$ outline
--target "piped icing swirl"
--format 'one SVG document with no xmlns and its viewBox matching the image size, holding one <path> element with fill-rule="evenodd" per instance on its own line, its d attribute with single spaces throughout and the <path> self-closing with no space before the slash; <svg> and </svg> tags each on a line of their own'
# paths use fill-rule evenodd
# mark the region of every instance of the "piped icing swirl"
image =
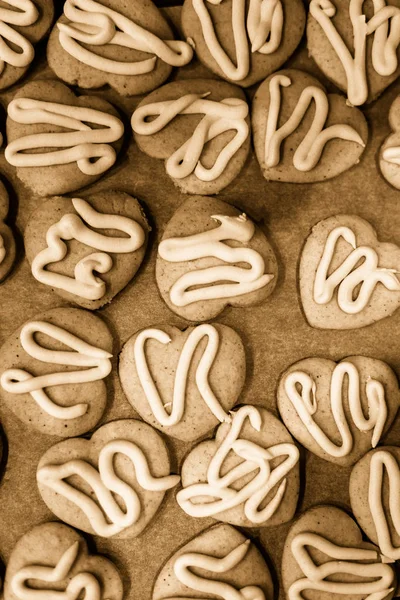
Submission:
<svg viewBox="0 0 400 600">
<path fill-rule="evenodd" d="M 0 76 L 7 64 L 20 68 L 27 67 L 32 61 L 34 57 L 34 49 L 29 40 L 24 37 L 21 33 L 11 26 L 24 27 L 32 25 L 36 23 L 39 17 L 39 13 L 35 3 L 30 0 L 3 0 L 3 2 L 14 8 L 9 9 L 0 6 Z"/>
</svg>

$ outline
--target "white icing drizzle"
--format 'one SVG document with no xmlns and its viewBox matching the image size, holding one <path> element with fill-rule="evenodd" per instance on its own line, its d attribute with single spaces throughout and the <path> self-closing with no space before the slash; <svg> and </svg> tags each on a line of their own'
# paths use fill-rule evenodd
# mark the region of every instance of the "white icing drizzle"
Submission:
<svg viewBox="0 0 400 600">
<path fill-rule="evenodd" d="M 125 16 L 94 0 L 66 0 L 64 7 L 64 14 L 70 22 L 57 24 L 59 31 L 59 41 L 64 50 L 79 61 L 101 71 L 117 75 L 133 76 L 148 73 L 154 70 L 156 66 L 157 57 L 171 66 L 180 67 L 190 62 L 193 55 L 193 51 L 190 45 L 184 41 L 169 40 L 163 41 L 156 35 L 136 24 Z M 119 61 L 101 56 L 81 44 L 86 44 L 92 47 L 109 45 L 116 45 L 123 48 L 129 48 L 156 55 L 140 61 L 131 62 Z"/>
<path fill-rule="evenodd" d="M 21 137 L 8 144 L 5 150 L 5 156 L 7 161 L 15 167 L 40 167 L 69 164 L 76 162 L 80 171 L 87 175 L 99 175 L 111 167 L 116 159 L 116 151 L 110 144 L 120 139 L 124 131 L 124 127 L 121 121 L 113 115 L 90 108 L 49 102 L 26 98 L 18 98 L 11 101 L 8 107 L 8 116 L 15 121 L 22 124 L 46 124 L 64 128 L 69 131 L 61 132 L 33 134 Z M 63 148 L 46 152 L 26 152 L 32 150 L 42 149 Z M 92 129 L 88 124 L 89 123 L 100 127 Z"/>
<path fill-rule="evenodd" d="M 364 0 L 349 0 L 349 14 L 353 32 L 354 55 L 353 56 L 331 20 L 336 15 L 336 8 L 332 0 L 310 0 L 310 13 L 319 24 L 323 30 L 341 62 L 346 75 L 348 100 L 353 105 L 360 105 L 367 101 L 368 95 L 368 88 L 366 58 L 366 48 L 367 36 L 374 34 L 372 49 L 372 64 L 375 71 L 382 76 L 390 76 L 395 72 L 398 66 L 397 49 L 400 43 L 400 9 L 392 5 L 387 5 L 385 0 L 373 0 L 374 15 L 368 22 L 363 11 Z"/>
<path fill-rule="evenodd" d="M 94 273 L 108 273 L 112 268 L 112 257 L 107 253 L 127 253 L 134 252 L 143 245 L 145 238 L 143 228 L 133 219 L 118 214 L 104 214 L 97 211 L 86 201 L 75 197 L 72 201 L 74 209 L 78 214 L 70 213 L 66 214 L 48 229 L 46 236 L 47 247 L 36 256 L 32 262 L 31 268 L 33 276 L 39 281 L 54 288 L 61 289 L 89 300 L 97 300 L 103 297 L 106 292 L 106 283 Z M 74 239 L 101 252 L 88 254 L 76 264 L 73 277 L 54 272 L 47 271 L 46 266 L 63 260 L 68 252 L 68 245 L 64 242 Z M 102 229 L 114 229 L 125 233 L 129 237 L 114 237 L 101 234 L 89 228 L 86 223 L 93 228 Z"/>
<path fill-rule="evenodd" d="M 314 420 L 313 416 L 318 410 L 318 404 L 316 396 L 316 384 L 313 378 L 307 373 L 303 371 L 292 371 L 285 377 L 284 386 L 286 394 L 308 432 L 319 446 L 328 454 L 336 458 L 345 457 L 350 453 L 353 447 L 353 438 L 344 409 L 343 386 L 347 375 L 347 394 L 350 412 L 353 422 L 360 431 L 365 432 L 373 431 L 371 442 L 372 447 L 376 447 L 383 432 L 387 417 L 387 407 L 385 399 L 385 391 L 381 382 L 370 378 L 366 380 L 365 387 L 368 410 L 368 418 L 364 417 L 360 389 L 360 377 L 357 367 L 351 362 L 344 361 L 335 366 L 331 377 L 330 394 L 330 409 L 341 438 L 341 444 L 337 445 L 331 440 Z M 297 391 L 300 384 L 301 392 Z"/>
<path fill-rule="evenodd" d="M 316 105 L 312 123 L 306 135 L 297 148 L 293 157 L 293 164 L 298 171 L 307 172 L 313 169 L 318 163 L 326 145 L 331 140 L 336 138 L 354 142 L 365 148 L 365 145 L 361 137 L 353 127 L 345 124 L 337 124 L 324 128 L 329 112 L 329 99 L 324 90 L 317 86 L 311 85 L 303 89 L 296 105 L 290 117 L 285 124 L 278 128 L 279 115 L 281 107 L 281 87 L 290 87 L 291 79 L 284 75 L 276 75 L 271 78 L 269 85 L 270 101 L 266 128 L 265 143 L 265 167 L 270 168 L 280 164 L 280 150 L 283 141 L 297 129 L 313 101 Z"/>
<path fill-rule="evenodd" d="M 173 567 L 174 573 L 180 583 L 197 592 L 210 595 L 227 600 L 266 600 L 263 590 L 257 586 L 246 586 L 238 590 L 229 583 L 203 577 L 192 572 L 191 568 L 203 569 L 215 573 L 226 573 L 239 566 L 242 561 L 245 557 L 250 547 L 250 540 L 246 540 L 223 557 L 219 558 L 208 555 L 193 552 L 181 554 L 175 561 Z M 173 597 L 167 598 L 164 600 L 190 600 L 194 597 L 179 598 Z"/>
<path fill-rule="evenodd" d="M 245 0 L 232 0 L 232 26 L 237 66 L 233 63 L 220 44 L 215 33 L 214 26 L 204 0 L 192 0 L 193 7 L 200 21 L 204 39 L 210 53 L 220 68 L 228 78 L 234 81 L 241 81 L 248 75 L 250 68 L 249 38 L 251 46 L 251 53 L 258 52 L 265 54 L 270 54 L 276 51 L 281 43 L 284 19 L 281 0 L 250 0 L 246 22 L 245 9 Z M 212 5 L 219 5 L 223 0 L 208 0 Z"/>
<path fill-rule="evenodd" d="M 305 577 L 297 580 L 290 587 L 288 591 L 288 600 L 304 600 L 303 592 L 307 590 L 315 590 L 325 594 L 350 595 L 359 595 L 366 600 L 384 600 L 393 591 L 394 575 L 393 569 L 389 565 L 380 562 L 372 563 L 360 563 L 356 561 L 379 561 L 379 556 L 377 551 L 367 549 L 339 546 L 329 541 L 320 534 L 305 532 L 296 535 L 293 539 L 291 545 L 291 550 L 294 557 Z M 309 551 L 310 547 L 320 551 L 333 560 L 325 562 L 319 565 L 315 564 Z M 375 579 L 372 581 L 346 581 L 349 575 L 357 578 Z M 337 580 L 343 574 L 345 581 Z M 331 579 L 335 576 L 335 580 Z"/>
<path fill-rule="evenodd" d="M 368 500 L 372 518 L 375 528 L 379 547 L 383 555 L 393 560 L 400 560 L 400 547 L 393 546 L 391 532 L 392 526 L 398 537 L 400 534 L 400 498 L 399 494 L 400 484 L 400 472 L 398 464 L 394 456 L 389 451 L 379 450 L 372 454 L 370 463 Z M 390 515 L 391 525 L 388 524 L 388 519 L 385 513 L 385 508 L 383 504 L 383 479 L 385 468 L 389 487 L 388 508 Z"/>
<path fill-rule="evenodd" d="M 77 418 L 85 414 L 88 408 L 87 403 L 80 403 L 70 406 L 60 406 L 54 403 L 45 391 L 45 388 L 53 386 L 86 383 L 103 379 L 111 372 L 112 367 L 110 359 L 112 355 L 104 350 L 89 344 L 73 334 L 58 326 L 44 321 L 32 321 L 23 326 L 20 333 L 20 341 L 24 351 L 31 357 L 44 363 L 88 368 L 80 370 L 51 373 L 35 377 L 23 369 L 9 369 L 3 372 L 0 378 L 0 384 L 8 393 L 17 394 L 25 394 L 29 393 L 42 410 L 49 415 L 55 418 L 66 420 Z M 70 348 L 74 351 L 51 350 L 39 345 L 35 339 L 35 334 L 40 332 Z"/>
<path fill-rule="evenodd" d="M 256 250 L 246 247 L 232 247 L 222 242 L 228 240 L 234 240 L 245 244 L 251 240 L 255 231 L 254 223 L 244 213 L 236 217 L 221 215 L 214 215 L 210 218 L 219 222 L 220 226 L 204 232 L 184 237 L 170 238 L 161 242 L 158 249 L 160 257 L 169 262 L 191 261 L 208 257 L 214 257 L 227 263 L 248 263 L 251 268 L 221 265 L 202 269 L 196 268 L 180 277 L 172 286 L 170 290 L 170 300 L 176 306 L 185 306 L 197 301 L 227 298 L 239 296 L 260 289 L 268 284 L 274 276 L 264 273 L 265 265 L 263 257 Z M 218 281 L 233 282 L 212 285 Z M 194 286 L 203 286 L 196 289 L 189 289 Z"/>
<path fill-rule="evenodd" d="M 347 226 L 338 226 L 330 232 L 327 238 L 322 256 L 317 269 L 314 283 L 313 298 L 316 303 L 322 305 L 328 304 L 332 299 L 337 287 L 337 304 L 342 311 L 348 314 L 358 314 L 367 306 L 376 287 L 380 282 L 388 291 L 400 291 L 400 282 L 396 276 L 397 270 L 378 267 L 379 257 L 376 251 L 368 246 L 357 246 L 355 233 Z M 340 238 L 344 239 L 353 249 L 340 266 L 335 269 L 328 277 L 328 274 L 337 243 Z M 358 293 L 354 299 L 355 289 Z"/>
<path fill-rule="evenodd" d="M 246 102 L 237 98 L 226 98 L 219 102 L 204 99 L 210 92 L 203 94 L 187 94 L 175 100 L 156 102 L 139 107 L 132 115 L 131 124 L 134 132 L 143 135 L 152 135 L 160 131 L 172 121 L 178 114 L 204 114 L 203 118 L 196 127 L 191 137 L 166 160 L 166 172 L 173 178 L 181 179 L 193 173 L 202 181 L 211 181 L 217 179 L 225 170 L 229 162 L 246 140 L 249 133 L 249 129 L 246 119 L 248 112 L 248 106 Z M 213 166 L 209 169 L 203 166 L 200 159 L 205 145 L 219 135 L 232 130 L 236 131 L 235 135 L 220 152 Z M 157 117 L 152 120 L 148 121 L 149 117 Z"/>
<path fill-rule="evenodd" d="M 180 480 L 179 475 L 170 475 L 156 478 L 152 476 L 146 455 L 137 445 L 130 441 L 114 439 L 106 443 L 100 451 L 98 461 L 98 470 L 83 459 L 74 459 L 59 465 L 47 465 L 37 470 L 37 481 L 76 505 L 85 515 L 95 533 L 103 537 L 109 537 L 117 534 L 137 522 L 141 515 L 142 509 L 139 497 L 135 490 L 118 476 L 114 470 L 115 456 L 121 454 L 127 457 L 131 462 L 134 468 L 137 481 L 142 489 L 153 492 L 163 492 L 175 486 Z M 79 476 L 93 491 L 96 501 L 89 495 L 72 486 L 67 479 L 74 475 Z M 124 510 L 114 497 L 113 493 L 123 500 Z"/>
<path fill-rule="evenodd" d="M 195 517 L 209 517 L 243 504 L 244 515 L 252 522 L 256 524 L 262 523 L 271 518 L 279 507 L 284 496 L 287 482 L 286 476 L 299 460 L 299 451 L 293 443 L 281 443 L 266 449 L 250 441 L 239 437 L 245 420 L 249 419 L 251 425 L 256 431 L 260 431 L 262 423 L 262 416 L 255 406 L 245 405 L 236 412 L 232 413 L 233 417 L 229 432 L 211 459 L 207 472 L 207 482 L 190 485 L 177 493 L 177 502 L 188 515 Z M 231 451 L 244 460 L 222 476 L 221 472 L 226 458 Z M 238 490 L 234 488 L 236 483 L 243 477 L 257 471 L 252 479 Z M 278 488 L 274 495 L 265 505 L 263 509 L 258 508 L 265 502 L 265 498 L 278 483 Z M 286 457 L 279 465 L 271 470 L 270 463 L 275 457 Z"/>
<path fill-rule="evenodd" d="M 34 579 L 48 583 L 54 583 L 58 585 L 64 580 L 70 577 L 75 562 L 79 552 L 79 542 L 77 541 L 70 546 L 63 554 L 54 567 L 38 565 L 27 565 L 14 574 L 11 580 L 10 585 L 13 594 L 20 600 L 77 600 L 84 591 L 84 600 L 103 600 L 103 595 L 100 583 L 93 573 L 87 572 L 79 572 L 73 576 L 66 587 L 64 591 L 56 590 L 35 588 L 29 587 L 29 581 Z"/>
<path fill-rule="evenodd" d="M 172 340 L 166 333 L 159 329 L 146 329 L 139 333 L 134 343 L 134 356 L 137 374 L 151 409 L 158 422 L 166 427 L 179 423 L 184 415 L 186 396 L 187 381 L 194 354 L 203 337 L 207 337 L 207 345 L 204 350 L 196 370 L 195 378 L 197 387 L 201 396 L 208 408 L 219 421 L 231 422 L 231 418 L 224 410 L 210 387 L 208 376 L 216 357 L 219 346 L 219 335 L 217 330 L 212 324 L 203 324 L 194 328 L 187 338 L 181 352 L 176 370 L 172 402 L 163 403 L 148 367 L 145 351 L 146 340 L 156 340 L 163 344 L 169 344 Z M 170 406 L 169 412 L 165 409 Z"/>
<path fill-rule="evenodd" d="M 0 233 L 0 265 L 4 260 L 6 256 L 6 249 L 4 243 L 4 239 L 2 235 Z"/>
<path fill-rule="evenodd" d="M 38 19 L 39 13 L 34 3 L 30 0 L 2 0 L 7 4 L 14 8 L 10 10 L 1 6 L 0 10 L 0 74 L 3 73 L 6 63 L 18 68 L 27 67 L 32 61 L 34 57 L 34 49 L 30 41 L 12 27 L 10 25 L 21 27 L 33 25 Z M 17 46 L 16 50 L 11 46 Z"/>
<path fill-rule="evenodd" d="M 400 146 L 390 146 L 383 150 L 382 154 L 382 158 L 387 162 L 392 163 L 390 164 L 400 165 Z"/>
</svg>

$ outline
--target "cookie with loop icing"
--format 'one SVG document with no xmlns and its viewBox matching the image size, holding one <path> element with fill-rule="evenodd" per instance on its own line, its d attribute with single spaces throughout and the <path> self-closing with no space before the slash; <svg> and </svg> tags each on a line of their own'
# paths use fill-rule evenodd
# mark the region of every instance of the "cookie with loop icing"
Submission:
<svg viewBox="0 0 400 600">
<path fill-rule="evenodd" d="M 3 183 L 0 180 L 0 282 L 4 281 L 12 268 L 16 257 L 16 248 L 14 235 L 11 228 L 5 223 L 9 209 L 9 197 L 6 189 Z"/>
<path fill-rule="evenodd" d="M 255 152 L 264 177 L 268 180 L 272 180 L 299 183 L 308 183 L 332 178 L 358 163 L 367 143 L 368 129 L 366 120 L 361 111 L 348 105 L 344 97 L 338 94 L 328 94 L 320 82 L 308 73 L 293 69 L 286 69 L 273 74 L 262 83 L 255 94 L 252 109 L 252 124 Z"/>
<path fill-rule="evenodd" d="M 27 84 L 17 92 L 7 108 L 7 144 L 5 154 L 6 161 L 15 167 L 18 178 L 35 193 L 41 196 L 63 194 L 74 191 L 92 183 L 98 179 L 115 164 L 123 140 L 124 126 L 115 108 L 104 99 L 96 96 L 78 96 L 61 82 L 53 80 L 35 80 Z"/>
<path fill-rule="evenodd" d="M 186 193 L 208 195 L 217 193 L 231 183 L 239 173 L 244 165 L 250 149 L 250 124 L 249 109 L 245 95 L 241 89 L 225 82 L 210 80 L 185 80 L 170 83 L 153 92 L 140 103 L 132 115 L 131 122 L 137 144 L 149 156 L 164 159 L 166 171 L 176 186 Z"/>
<path fill-rule="evenodd" d="M 58 77 L 72 85 L 77 85 L 82 88 L 99 88 L 107 83 L 123 96 L 137 95 L 146 93 L 160 86 L 169 76 L 173 67 L 180 67 L 190 62 L 193 55 L 192 47 L 184 41 L 175 40 L 173 32 L 161 13 L 151 0 L 137 0 L 129 2 L 122 0 L 65 0 L 64 11 L 51 32 L 47 49 L 48 64 Z"/>
<path fill-rule="evenodd" d="M 379 167 L 382 174 L 386 181 L 396 188 L 400 190 L 400 96 L 397 96 L 390 107 L 388 117 L 390 127 L 392 132 L 384 141 L 381 146 L 379 154 Z"/>
<path fill-rule="evenodd" d="M 301 39 L 305 24 L 305 12 L 302 0 L 185 0 L 182 11 L 182 28 L 188 40 L 194 47 L 199 60 L 220 77 L 244 87 L 248 87 L 264 79 L 279 68 L 293 54 Z"/>
<path fill-rule="evenodd" d="M 124 594 L 121 576 L 113 562 L 102 555 L 89 553 L 87 542 L 81 534 L 64 524 L 57 522 L 46 522 L 32 528 L 20 538 L 13 549 L 7 565 L 4 588 L 4 600 L 28 600 L 39 595 L 42 600 L 51 600 L 55 598 L 79 598 L 83 593 L 88 600 L 123 600 Z"/>
</svg>

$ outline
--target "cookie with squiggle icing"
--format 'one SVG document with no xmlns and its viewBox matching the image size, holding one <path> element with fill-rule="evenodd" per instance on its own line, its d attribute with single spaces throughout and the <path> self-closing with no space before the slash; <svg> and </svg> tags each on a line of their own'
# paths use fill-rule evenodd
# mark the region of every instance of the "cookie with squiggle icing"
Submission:
<svg viewBox="0 0 400 600">
<path fill-rule="evenodd" d="M 390 316 L 400 305 L 400 249 L 396 244 L 379 241 L 376 231 L 367 221 L 355 215 L 346 215 L 342 214 L 326 218 L 315 225 L 306 241 L 300 258 L 299 283 L 302 306 L 307 320 L 311 326 L 323 329 L 353 329 L 363 327 Z"/>
<path fill-rule="evenodd" d="M 210 195 L 219 192 L 234 180 L 244 165 L 250 149 L 250 126 L 249 109 L 245 95 L 241 89 L 228 83 L 214 80 L 186 80 L 170 83 L 153 92 L 142 101 L 133 113 L 131 122 L 137 144 L 149 156 L 164 159 L 166 171 L 176 186 L 186 193 Z"/>
<path fill-rule="evenodd" d="M 187 38 L 193 45 L 199 60 L 220 77 L 244 87 L 248 87 L 264 79 L 279 68 L 293 54 L 301 39 L 305 24 L 305 13 L 303 3 L 299 0 L 185 0 L 182 11 L 182 28 Z"/>
<path fill-rule="evenodd" d="M 24 235 L 25 249 L 34 279 L 54 290 L 60 296 L 85 308 L 94 310 L 108 303 L 132 280 L 139 268 L 145 254 L 148 238 L 149 226 L 141 206 L 137 200 L 122 192 L 112 191 L 97 194 L 88 198 L 72 198 L 54 197 L 39 205 L 30 217 Z"/>
<path fill-rule="evenodd" d="M 64 4 L 64 14 L 60 17 L 51 33 L 47 49 L 47 56 L 49 65 L 58 77 L 72 85 L 77 85 L 82 88 L 98 88 L 106 84 L 112 86 L 119 94 L 126 96 L 143 94 L 159 87 L 169 76 L 173 67 L 180 67 L 190 62 L 193 54 L 191 46 L 183 41 L 175 40 L 173 32 L 161 13 L 151 0 L 136 0 L 132 3 L 121 0 L 66 0 Z"/>
<path fill-rule="evenodd" d="M 278 525 L 289 521 L 295 513 L 298 498 L 300 481 L 299 468 L 299 451 L 287 429 L 272 413 L 261 407 L 250 405 L 244 405 L 231 412 L 232 421 L 219 426 L 213 439 L 201 442 L 191 450 L 184 460 L 181 470 L 182 488 L 177 494 L 176 498 L 179 505 L 185 513 L 196 518 L 212 517 L 216 520 L 244 527 L 266 527 Z"/>
<path fill-rule="evenodd" d="M 262 83 L 255 94 L 252 109 L 252 124 L 255 152 L 264 177 L 268 180 L 302 183 L 309 183 L 332 178 L 358 163 L 364 151 L 368 136 L 368 128 L 366 120 L 361 111 L 347 105 L 344 96 L 337 94 L 328 94 L 320 82 L 308 73 L 293 69 L 287 69 L 273 74 Z"/>
<path fill-rule="evenodd" d="M 77 96 L 66 85 L 54 80 L 35 80 L 27 84 L 17 92 L 7 108 L 7 145 L 5 149 L 5 159 L 16 168 L 17 177 L 28 187 L 40 196 L 63 194 L 79 189 L 97 180 L 115 164 L 123 140 L 124 126 L 115 108 L 106 100 L 97 96 Z"/>
<path fill-rule="evenodd" d="M 189 597 L 194 599 L 220 597 L 227 600 L 231 598 L 247 598 L 251 600 L 273 600 L 274 594 L 274 588 L 272 578 L 268 567 L 263 557 L 255 545 L 238 530 L 226 524 L 220 524 L 203 531 L 176 551 L 159 572 L 154 584 L 152 600 L 170 600 Z"/>
<path fill-rule="evenodd" d="M 228 326 L 216 324 L 203 324 L 182 330 L 170 325 L 151 326 L 136 333 L 125 343 L 119 359 L 119 375 L 123 389 L 128 400 L 145 421 L 166 434 L 184 441 L 193 441 L 202 437 L 219 423 L 231 420 L 230 410 L 237 401 L 245 381 L 246 359 L 243 344 L 238 334 Z"/>
<path fill-rule="evenodd" d="M 323 598 L 327 600 L 357 600 L 361 597 L 365 600 L 389 600 L 394 596 L 396 588 L 396 575 L 393 565 L 387 563 L 376 546 L 363 540 L 362 533 L 353 519 L 344 511 L 334 506 L 326 505 L 319 505 L 308 510 L 297 519 L 290 529 L 286 539 L 283 552 L 281 574 L 286 600 L 298 600 L 302 598 Z"/>
<path fill-rule="evenodd" d="M 112 561 L 101 555 L 89 553 L 87 542 L 82 535 L 64 524 L 57 522 L 46 522 L 32 528 L 19 539 L 12 551 L 7 567 L 4 588 L 4 600 L 29 600 L 40 595 L 41 600 L 67 600 L 80 597 L 84 592 L 86 600 L 123 600 L 124 593 L 121 575 Z"/>
<path fill-rule="evenodd" d="M 70 308 L 55 308 L 30 318 L 9 337 L 0 349 L 0 399 L 21 421 L 43 433 L 65 437 L 80 435 L 92 429 L 100 419 L 105 409 L 107 400 L 107 388 L 104 380 L 111 371 L 113 343 L 112 335 L 107 326 L 99 317 L 86 311 Z"/>
<path fill-rule="evenodd" d="M 0 283 L 4 280 L 12 269 L 16 256 L 16 247 L 14 235 L 12 229 L 5 223 L 9 210 L 9 197 L 6 189 L 3 183 L 0 180 Z"/>
<path fill-rule="evenodd" d="M 397 96 L 390 107 L 388 117 L 390 127 L 392 132 L 384 141 L 381 146 L 379 154 L 379 167 L 382 174 L 386 181 L 398 189 L 400 189 L 400 96 Z"/>
<path fill-rule="evenodd" d="M 352 465 L 368 451 L 378 445 L 389 429 L 396 415 L 400 401 L 399 385 L 395 374 L 387 364 L 379 360 L 363 356 L 350 356 L 338 362 L 318 357 L 305 358 L 293 364 L 282 374 L 277 391 L 277 403 L 282 420 L 295 438 L 310 451 L 324 459 L 342 466 Z"/>
<path fill-rule="evenodd" d="M 162 297 L 172 311 L 190 321 L 205 321 L 214 318 L 227 306 L 244 307 L 260 304 L 271 294 L 276 284 L 278 271 L 275 255 L 262 230 L 245 213 L 241 213 L 238 209 L 217 199 L 195 196 L 185 201 L 178 209 L 167 224 L 158 248 L 156 267 L 156 280 Z"/>
<path fill-rule="evenodd" d="M 48 449 L 39 462 L 36 475 L 39 492 L 50 510 L 60 519 L 81 530 L 107 538 L 122 538 L 135 537 L 140 534 L 157 513 L 167 491 L 175 486 L 180 480 L 179 475 L 170 475 L 170 463 L 168 450 L 160 434 L 142 421 L 128 419 L 109 422 L 98 429 L 89 440 L 80 438 L 65 440 Z"/>
</svg>

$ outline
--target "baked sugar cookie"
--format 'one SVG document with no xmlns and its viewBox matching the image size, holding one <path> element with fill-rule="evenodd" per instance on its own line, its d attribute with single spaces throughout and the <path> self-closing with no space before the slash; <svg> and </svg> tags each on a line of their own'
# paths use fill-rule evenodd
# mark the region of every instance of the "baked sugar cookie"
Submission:
<svg viewBox="0 0 400 600">
<path fill-rule="evenodd" d="M 8 144 L 5 150 L 5 159 L 16 168 L 17 175 L 23 183 L 39 195 L 44 196 L 62 194 L 74 191 L 95 181 L 115 163 L 118 151 L 121 147 L 124 126 L 113 106 L 102 98 L 95 96 L 77 96 L 66 86 L 58 81 L 48 80 L 34 80 L 19 90 L 8 106 L 7 131 Z"/>
<path fill-rule="evenodd" d="M 267 180 L 273 180 L 300 183 L 307 183 L 329 179 L 350 168 L 358 162 L 367 142 L 368 128 L 365 118 L 361 111 L 347 105 L 344 96 L 337 94 L 327 94 L 320 82 L 308 73 L 293 69 L 288 69 L 273 74 L 260 85 L 254 98 L 252 110 L 252 123 L 255 152 L 264 176 Z"/>
<path fill-rule="evenodd" d="M 83 536 L 66 525 L 56 522 L 48 522 L 36 526 L 20 538 L 12 552 L 7 566 L 4 590 L 4 600 L 27 600 L 41 595 L 42 600 L 51 600 L 57 598 L 78 598 L 84 593 L 86 600 L 123 600 L 123 586 L 120 574 L 112 562 L 104 556 L 89 554 L 87 543 Z"/>
<path fill-rule="evenodd" d="M 85 308 L 95 310 L 110 302 L 117 293 L 134 277 L 143 259 L 146 249 L 149 227 L 141 207 L 137 200 L 122 192 L 111 191 L 97 194 L 86 199 L 54 197 L 39 205 L 29 219 L 24 236 L 26 256 L 31 266 L 33 276 L 40 282 L 52 288 L 60 296 Z"/>
<path fill-rule="evenodd" d="M 98 429 L 89 440 L 78 438 L 63 441 L 50 448 L 40 460 L 37 471 L 37 481 L 40 494 L 49 508 L 57 517 L 78 529 L 104 537 L 128 538 L 139 535 L 156 514 L 167 490 L 179 483 L 179 476 L 170 474 L 170 465 L 167 449 L 160 435 L 148 425 L 138 420 L 128 419 L 110 422 Z"/>
<path fill-rule="evenodd" d="M 153 590 L 152 600 L 164 600 L 174 598 L 184 598 L 188 597 L 196 599 L 208 597 L 235 598 L 248 598 L 252 600 L 273 600 L 274 594 L 272 579 L 266 562 L 254 544 L 235 528 L 225 524 L 218 524 L 202 532 L 174 553 L 161 570 L 156 579 Z"/>
<path fill-rule="evenodd" d="M 352 465 L 372 447 L 376 447 L 393 422 L 400 404 L 400 394 L 398 382 L 395 374 L 387 364 L 379 360 L 363 356 L 350 356 L 337 363 L 331 360 L 315 357 L 303 359 L 290 366 L 281 377 L 277 393 L 278 408 L 282 419 L 291 434 L 305 447 L 310 451 L 324 459 L 343 466 Z"/>
<path fill-rule="evenodd" d="M 226 0 L 219 2 L 208 0 L 185 0 L 182 11 L 182 26 L 185 34 L 194 47 L 199 60 L 220 77 L 244 87 L 249 86 L 264 79 L 279 68 L 295 50 L 301 39 L 305 24 L 305 12 L 302 0 L 279 0 L 267 3 L 261 0 Z"/>
<path fill-rule="evenodd" d="M 137 0 L 129 2 L 125 0 L 65 0 L 64 13 L 57 22 L 50 36 L 47 51 L 48 63 L 57 76 L 71 85 L 77 85 L 82 88 L 94 88 L 109 84 L 121 95 L 126 96 L 142 94 L 158 87 L 168 78 L 173 67 L 180 67 L 190 62 L 193 54 L 191 46 L 186 42 L 174 40 L 172 31 L 159 10 L 151 0 Z"/>
<path fill-rule="evenodd" d="M 327 78 L 347 94 L 350 105 L 358 106 L 375 99 L 400 75 L 399 54 L 400 30 L 400 0 L 383 0 L 379 2 L 352 0 L 310 0 L 307 24 L 307 42 L 309 53 Z"/>
<path fill-rule="evenodd" d="M 297 600 L 301 598 L 335 600 L 346 598 L 346 600 L 390 600 L 394 595 L 396 587 L 396 576 L 393 566 L 387 563 L 377 547 L 370 543 L 363 541 L 362 533 L 352 518 L 342 510 L 334 506 L 320 505 L 310 509 L 300 516 L 292 526 L 286 539 L 283 552 L 281 573 L 285 596 L 289 600 Z"/>
<path fill-rule="evenodd" d="M 0 180 L 0 283 L 4 280 L 12 269 L 16 256 L 16 248 L 14 236 L 11 228 L 4 222 L 7 217 L 9 208 L 9 197 L 6 189 L 3 183 Z"/>
<path fill-rule="evenodd" d="M 392 132 L 384 141 L 380 149 L 379 158 L 379 167 L 384 178 L 392 185 L 396 188 L 400 190 L 400 96 L 397 96 L 390 108 L 388 118 Z"/>
<path fill-rule="evenodd" d="M 136 333 L 125 343 L 119 359 L 119 375 L 124 392 L 132 406 L 146 422 L 167 434 L 185 441 L 193 441 L 203 436 L 220 422 L 231 422 L 229 411 L 236 403 L 245 381 L 246 361 L 243 344 L 238 334 L 232 328 L 219 324 L 203 324 L 180 331 L 177 327 L 166 325 L 144 329 Z"/>
<path fill-rule="evenodd" d="M 25 423 L 46 434 L 67 437 L 79 435 L 93 428 L 100 419 L 105 409 L 107 398 L 107 391 L 104 379 L 112 370 L 111 364 L 113 341 L 111 333 L 105 323 L 98 317 L 86 311 L 69 308 L 56 308 L 35 316 L 15 331 L 0 349 L 0 398 L 15 415 Z"/>
<path fill-rule="evenodd" d="M 245 163 L 250 147 L 250 128 L 249 111 L 245 95 L 241 89 L 225 82 L 210 80 L 186 80 L 170 83 L 155 91 L 142 101 L 132 115 L 131 122 L 137 144 L 149 156 L 164 159 L 167 173 L 178 187 L 185 193 L 210 195 L 219 192 L 235 179 Z"/>
<path fill-rule="evenodd" d="M 181 472 L 182 488 L 177 494 L 177 502 L 186 513 L 193 517 L 212 517 L 217 520 L 245 527 L 256 527 L 273 526 L 289 521 L 295 513 L 299 490 L 299 452 L 286 428 L 273 414 L 263 408 L 250 405 L 245 405 L 232 412 L 232 423 L 224 423 L 219 426 L 214 439 L 202 442 L 189 452 L 183 463 Z"/>
<path fill-rule="evenodd" d="M 188 320 L 197 321 L 205 321 L 214 318 L 228 305 L 236 307 L 245 307 L 259 304 L 267 298 L 275 287 L 277 276 L 277 262 L 273 251 L 262 231 L 251 219 L 234 207 L 219 200 L 203 197 L 193 197 L 184 202 L 175 213 L 167 225 L 158 249 L 156 268 L 156 279 L 161 295 L 171 310 Z"/>
<path fill-rule="evenodd" d="M 369 452 L 355 465 L 351 474 L 349 487 L 351 506 L 358 523 L 368 537 L 379 546 L 381 554 L 389 561 L 396 561 L 400 559 L 399 493 L 400 471 L 400 448 L 393 446 L 382 446 Z"/>
<path fill-rule="evenodd" d="M 394 244 L 380 242 L 374 229 L 366 220 L 354 215 L 338 215 L 327 218 L 315 225 L 304 246 L 300 261 L 300 292 L 303 309 L 310 326 L 325 329 L 352 329 L 366 326 L 391 315 L 400 305 L 400 248 Z"/>
<path fill-rule="evenodd" d="M 34 45 L 44 38 L 51 26 L 54 14 L 53 0 L 2 0 L 0 11 L 0 22 L 2 43 L 0 50 L 0 90 L 10 87 L 23 77 L 34 59 L 35 53 Z"/>
</svg>

